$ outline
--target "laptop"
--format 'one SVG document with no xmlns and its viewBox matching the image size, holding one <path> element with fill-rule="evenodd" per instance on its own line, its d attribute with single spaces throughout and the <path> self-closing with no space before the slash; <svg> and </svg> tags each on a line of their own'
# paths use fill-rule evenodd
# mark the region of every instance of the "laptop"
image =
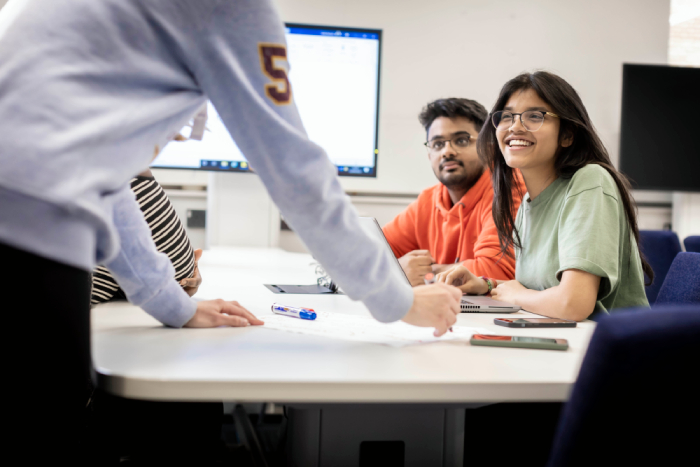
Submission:
<svg viewBox="0 0 700 467">
<path fill-rule="evenodd" d="M 519 311 L 522 307 L 495 300 L 489 297 L 483 296 L 472 296 L 464 295 L 461 300 L 461 313 L 513 313 Z M 379 240 L 385 247 L 394 259 L 393 266 L 407 282 L 410 286 L 410 282 L 395 256 L 381 228 L 375 218 L 369 217 L 359 217 L 360 223 L 366 232 L 371 236 Z"/>
</svg>

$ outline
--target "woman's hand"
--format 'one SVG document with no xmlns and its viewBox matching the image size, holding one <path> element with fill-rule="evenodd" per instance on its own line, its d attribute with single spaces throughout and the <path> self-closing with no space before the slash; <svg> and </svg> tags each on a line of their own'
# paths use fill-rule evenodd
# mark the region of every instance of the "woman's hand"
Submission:
<svg viewBox="0 0 700 467">
<path fill-rule="evenodd" d="M 497 287 L 492 290 L 491 295 L 493 299 L 516 305 L 519 305 L 517 296 L 528 289 L 516 280 L 511 280 L 509 281 L 501 282 Z"/>
<path fill-rule="evenodd" d="M 184 326 L 191 328 L 208 328 L 221 326 L 242 327 L 253 325 L 263 325 L 264 323 L 243 307 L 236 301 L 226 301 L 219 299 L 220 300 L 204 301 L 198 303 L 196 313 Z"/>
<path fill-rule="evenodd" d="M 448 285 L 452 285 L 459 288 L 463 293 L 474 294 L 486 294 L 488 291 L 488 284 L 482 279 L 476 276 L 463 265 L 458 265 L 441 273 L 436 276 L 436 282 L 442 282 Z"/>
<path fill-rule="evenodd" d="M 181 280 L 180 284 L 186 292 L 190 297 L 194 295 L 197 291 L 202 282 L 202 278 L 199 271 L 198 266 L 198 262 L 202 254 L 202 248 L 194 250 L 195 261 L 195 265 L 192 277 Z"/>
</svg>

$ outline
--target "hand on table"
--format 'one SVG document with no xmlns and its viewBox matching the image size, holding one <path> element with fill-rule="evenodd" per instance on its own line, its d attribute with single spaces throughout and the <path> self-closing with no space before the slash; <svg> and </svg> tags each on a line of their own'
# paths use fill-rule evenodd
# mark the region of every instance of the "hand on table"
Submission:
<svg viewBox="0 0 700 467">
<path fill-rule="evenodd" d="M 463 265 L 458 265 L 439 274 L 436 277 L 436 282 L 443 283 L 457 287 L 464 293 L 475 294 L 484 294 L 488 292 L 488 284 L 482 279 L 476 276 Z"/>
<path fill-rule="evenodd" d="M 198 303 L 196 313 L 184 326 L 192 328 L 205 328 L 222 326 L 241 327 L 252 325 L 262 325 L 265 323 L 258 319 L 251 313 L 236 301 L 226 301 L 219 299 L 220 300 L 204 301 Z"/>
<path fill-rule="evenodd" d="M 435 261 L 428 250 L 415 250 L 410 252 L 398 259 L 401 266 L 413 287 L 424 284 L 424 276 L 429 273 L 433 272 L 431 266 Z"/>
<path fill-rule="evenodd" d="M 493 299 L 517 305 L 517 296 L 521 291 L 527 290 L 521 283 L 516 280 L 509 280 L 511 281 L 501 282 L 497 287 L 492 290 L 491 295 Z"/>
<path fill-rule="evenodd" d="M 202 254 L 202 248 L 194 250 L 195 261 L 195 265 L 192 277 L 181 280 L 180 284 L 189 296 L 193 296 L 197 291 L 202 282 L 202 278 L 199 271 L 198 266 L 198 262 Z"/>
<path fill-rule="evenodd" d="M 458 289 L 442 284 L 433 284 L 429 285 L 418 286 L 414 290 L 414 299 L 413 304 L 408 312 L 401 320 L 412 325 L 424 327 L 435 327 L 434 335 L 437 337 L 445 334 L 456 321 L 456 317 L 460 312 L 460 301 L 462 293 Z"/>
</svg>

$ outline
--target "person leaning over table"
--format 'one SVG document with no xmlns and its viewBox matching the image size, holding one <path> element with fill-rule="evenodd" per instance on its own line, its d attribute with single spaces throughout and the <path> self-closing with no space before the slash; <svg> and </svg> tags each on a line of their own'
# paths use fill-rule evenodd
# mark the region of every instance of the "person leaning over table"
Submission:
<svg viewBox="0 0 700 467">
<path fill-rule="evenodd" d="M 463 292 L 475 294 L 491 293 L 493 298 L 518 305 L 529 311 L 551 317 L 580 321 L 605 314 L 614 309 L 649 305 L 645 294 L 644 272 L 653 280 L 654 273 L 638 248 L 639 232 L 628 180 L 613 165 L 577 92 L 562 77 L 544 71 L 522 74 L 505 83 L 491 113 L 491 125 L 484 125 L 478 140 L 479 155 L 491 169 L 495 193 L 493 211 L 502 251 L 514 245 L 516 258 L 515 281 L 486 281 L 478 278 L 462 265 L 439 274 L 436 280 L 460 287 Z M 511 197 L 506 196 L 515 182 L 516 169 L 520 169 L 528 192 L 514 218 Z"/>
<path fill-rule="evenodd" d="M 412 289 L 392 268 L 393 258 L 360 227 L 357 215 L 337 179 L 337 171 L 321 148 L 308 139 L 293 99 L 289 79 L 284 27 L 271 0 L 11 0 L 0 12 L 0 113 L 4 135 L 0 140 L 0 256 L 16 268 L 3 285 L 25 299 L 20 312 L 6 314 L 5 326 L 22 330 L 32 320 L 27 344 L 43 358 L 40 362 L 20 352 L 8 365 L 6 376 L 24 382 L 6 395 L 25 412 L 6 416 L 6 423 L 14 428 L 7 445 L 48 458 L 70 458 L 80 451 L 76 441 L 84 405 L 84 379 L 90 368 L 89 273 L 96 264 L 106 264 L 131 302 L 171 327 L 243 326 L 263 323 L 241 305 L 220 300 L 196 302 L 173 280 L 173 268 L 166 256 L 159 253 L 127 182 L 149 165 L 154 144 L 161 146 L 210 99 L 235 141 L 250 162 L 289 224 L 349 297 L 363 302 L 375 318 L 384 322 L 400 320 L 416 325 L 434 327 L 436 335 L 444 335 L 459 314 L 460 291 L 441 283 Z M 46 395 L 45 384 L 52 381 L 52 417 L 64 424 L 43 442 L 43 450 L 32 450 L 28 436 L 44 412 L 37 400 Z"/>
</svg>

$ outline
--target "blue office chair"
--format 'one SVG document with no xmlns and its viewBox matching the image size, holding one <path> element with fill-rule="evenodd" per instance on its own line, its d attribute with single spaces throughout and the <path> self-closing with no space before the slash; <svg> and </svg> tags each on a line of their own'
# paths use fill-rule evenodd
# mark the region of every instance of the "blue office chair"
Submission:
<svg viewBox="0 0 700 467">
<path fill-rule="evenodd" d="M 646 287 L 646 295 L 650 305 L 655 302 L 659 291 L 669 269 L 674 259 L 678 253 L 682 251 L 678 236 L 673 231 L 656 231 L 642 230 L 640 233 L 640 241 L 639 248 L 646 258 L 655 274 L 654 282 L 650 285 Z M 648 279 L 645 274 L 645 283 Z"/>
<path fill-rule="evenodd" d="M 660 289 L 656 300 L 655 305 L 670 304 L 700 304 L 700 253 L 694 253 L 682 252 L 677 255 L 672 264 Z"/>
<path fill-rule="evenodd" d="M 655 309 L 639 309 L 618 312 L 601 320 L 594 333 L 569 401 L 563 409 L 548 466 L 635 465 L 684 465 L 683 460 L 697 458 L 697 421 L 700 414 L 700 400 L 697 382 L 700 357 L 700 305 L 659 306 Z"/>
<path fill-rule="evenodd" d="M 700 253 L 700 236 L 689 236 L 684 239 L 684 244 L 686 252 L 691 252 Z"/>
</svg>

